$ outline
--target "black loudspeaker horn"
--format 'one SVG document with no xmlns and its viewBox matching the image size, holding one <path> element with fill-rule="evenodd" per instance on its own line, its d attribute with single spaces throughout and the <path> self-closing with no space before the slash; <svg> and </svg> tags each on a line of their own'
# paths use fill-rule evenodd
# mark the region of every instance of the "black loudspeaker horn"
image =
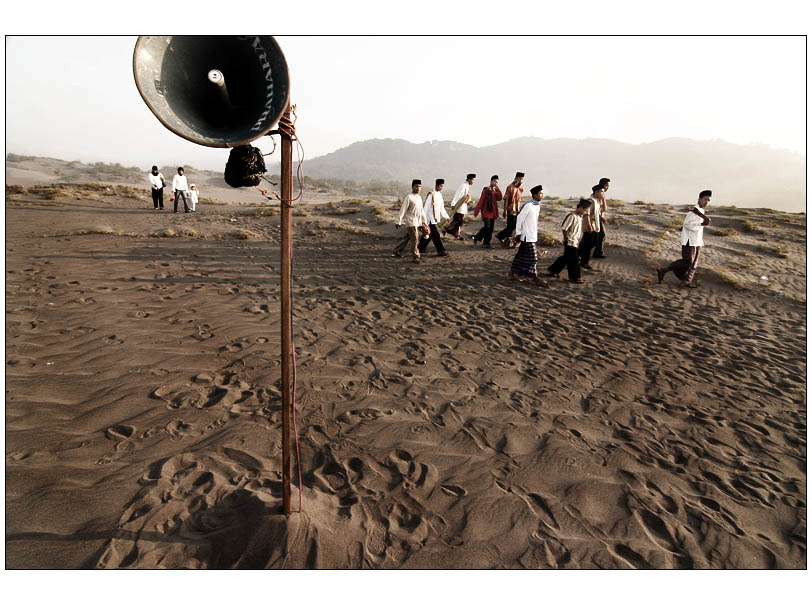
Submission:
<svg viewBox="0 0 812 605">
<path fill-rule="evenodd" d="M 278 121 L 288 106 L 290 98 L 288 69 L 283 53 L 272 36 L 140 36 L 136 43 L 133 58 L 133 68 L 136 85 L 147 106 L 170 131 L 197 144 L 213 147 L 234 147 L 246 144 L 268 133 Z"/>
</svg>

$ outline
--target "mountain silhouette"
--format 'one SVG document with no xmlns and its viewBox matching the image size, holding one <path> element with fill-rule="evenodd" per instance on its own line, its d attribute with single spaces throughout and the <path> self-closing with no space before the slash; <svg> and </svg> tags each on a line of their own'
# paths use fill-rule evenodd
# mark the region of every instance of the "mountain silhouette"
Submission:
<svg viewBox="0 0 812 605">
<path fill-rule="evenodd" d="M 805 156 L 760 144 L 740 145 L 719 140 L 701 141 L 682 138 L 671 138 L 643 144 L 631 144 L 605 139 L 547 139 L 524 137 L 491 146 L 477 147 L 452 141 L 431 141 L 415 143 L 400 139 L 374 139 L 357 142 L 328 154 L 306 160 L 305 173 L 311 177 L 363 181 L 401 181 L 405 186 L 414 178 L 421 178 L 425 186 L 433 184 L 435 178 L 444 178 L 448 189 L 456 188 L 470 171 L 477 173 L 476 196 L 492 174 L 498 174 L 503 189 L 518 170 L 526 173 L 525 189 L 541 183 L 547 195 L 566 197 L 590 194 L 592 186 L 603 176 L 613 180 L 608 197 L 630 201 L 682 204 L 695 202 L 699 190 L 712 189 L 714 204 L 772 208 L 792 212 L 804 211 L 806 201 Z"/>
</svg>

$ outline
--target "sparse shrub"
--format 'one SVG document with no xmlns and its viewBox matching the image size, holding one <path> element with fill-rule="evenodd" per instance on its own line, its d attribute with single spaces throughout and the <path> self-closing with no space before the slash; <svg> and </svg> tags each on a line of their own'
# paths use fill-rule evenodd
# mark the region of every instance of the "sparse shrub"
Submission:
<svg viewBox="0 0 812 605">
<path fill-rule="evenodd" d="M 732 228 L 713 228 L 705 230 L 711 235 L 721 237 L 725 237 L 737 235 L 740 233 L 738 231 Z"/>
<path fill-rule="evenodd" d="M 788 258 L 789 256 L 787 249 L 783 246 L 779 245 L 773 246 L 764 246 L 760 247 L 760 250 L 771 252 L 781 258 Z"/>
<path fill-rule="evenodd" d="M 750 221 L 744 221 L 742 224 L 742 230 L 743 232 L 755 235 L 765 234 L 766 232 L 758 227 Z"/>
</svg>

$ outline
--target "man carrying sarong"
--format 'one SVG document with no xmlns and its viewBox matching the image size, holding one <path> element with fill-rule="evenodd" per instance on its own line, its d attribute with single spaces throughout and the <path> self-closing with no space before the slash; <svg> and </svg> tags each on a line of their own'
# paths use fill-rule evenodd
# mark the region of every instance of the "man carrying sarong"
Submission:
<svg viewBox="0 0 812 605">
<path fill-rule="evenodd" d="M 466 177 L 466 181 L 459 186 L 451 202 L 451 206 L 454 210 L 454 214 L 451 221 L 445 228 L 445 232 L 461 241 L 461 230 L 468 207 L 468 202 L 470 199 L 470 188 L 474 182 L 477 174 L 469 173 Z"/>
</svg>

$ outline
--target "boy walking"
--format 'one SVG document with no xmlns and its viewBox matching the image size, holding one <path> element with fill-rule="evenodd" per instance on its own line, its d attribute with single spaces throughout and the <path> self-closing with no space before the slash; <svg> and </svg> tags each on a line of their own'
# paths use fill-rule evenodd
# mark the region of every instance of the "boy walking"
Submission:
<svg viewBox="0 0 812 605">
<path fill-rule="evenodd" d="M 578 248 L 583 234 L 583 219 L 589 210 L 592 204 L 590 200 L 581 198 L 574 212 L 567 215 L 562 224 L 562 233 L 564 245 L 564 252 L 553 264 L 548 267 L 548 277 L 556 278 L 566 265 L 570 282 L 579 284 L 584 283 L 581 277 Z"/>
</svg>

